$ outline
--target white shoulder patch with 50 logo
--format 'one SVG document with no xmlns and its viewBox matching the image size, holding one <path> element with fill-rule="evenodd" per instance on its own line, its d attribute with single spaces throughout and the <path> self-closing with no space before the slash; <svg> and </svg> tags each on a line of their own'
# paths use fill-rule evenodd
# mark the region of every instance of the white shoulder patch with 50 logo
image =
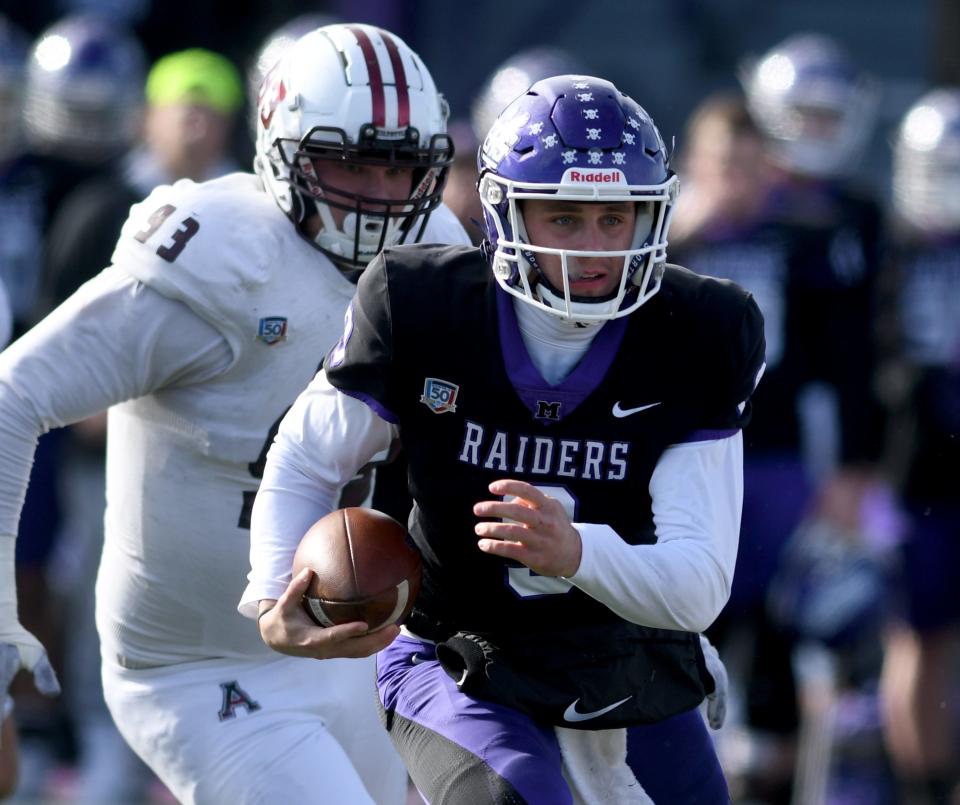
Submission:
<svg viewBox="0 0 960 805">
<path fill-rule="evenodd" d="M 269 346 L 270 346 L 287 339 L 287 327 L 288 321 L 286 317 L 277 316 L 261 318 L 258 323 L 257 334 L 256 338 Z"/>
</svg>

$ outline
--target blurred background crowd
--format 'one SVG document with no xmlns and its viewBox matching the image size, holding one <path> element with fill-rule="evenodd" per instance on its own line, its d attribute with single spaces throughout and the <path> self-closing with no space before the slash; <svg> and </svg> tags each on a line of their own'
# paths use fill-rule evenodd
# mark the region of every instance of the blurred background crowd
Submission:
<svg viewBox="0 0 960 805">
<path fill-rule="evenodd" d="M 696 271 L 735 280 L 754 294 L 766 318 L 767 366 L 746 440 L 743 527 L 733 596 L 711 632 L 731 675 L 729 716 L 716 738 L 735 802 L 858 805 L 960 803 L 958 622 L 960 614 L 960 361 L 960 3 L 950 0 L 595 0 L 590 3 L 490 0 L 465 4 L 428 0 L 273 0 L 9 0 L 0 6 L 0 309 L 8 299 L 15 338 L 107 264 L 128 208 L 157 185 L 185 177 L 200 180 L 251 167 L 253 106 L 259 79 L 291 39 L 330 21 L 370 22 L 399 34 L 422 56 L 449 102 L 458 156 L 444 198 L 478 240 L 475 151 L 498 111 L 537 78 L 576 71 L 608 77 L 647 108 L 674 152 L 682 189 L 670 236 L 670 259 Z M 18 734 L 22 769 L 13 802 L 156 803 L 172 801 L 116 734 L 102 700 L 93 612 L 94 579 L 102 537 L 104 420 L 94 419 L 42 438 L 17 544 L 21 620 L 47 647 L 65 688 L 57 701 L 38 698 L 26 678 L 19 678 L 4 734 L 7 748 Z"/>
</svg>

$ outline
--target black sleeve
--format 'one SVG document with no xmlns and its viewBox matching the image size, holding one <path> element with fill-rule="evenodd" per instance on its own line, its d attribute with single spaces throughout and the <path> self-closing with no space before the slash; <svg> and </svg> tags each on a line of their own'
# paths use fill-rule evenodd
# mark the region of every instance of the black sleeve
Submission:
<svg viewBox="0 0 960 805">
<path fill-rule="evenodd" d="M 716 364 L 723 368 L 725 376 L 717 378 L 717 387 L 723 391 L 718 395 L 716 406 L 706 427 L 710 429 L 740 429 L 746 427 L 751 417 L 751 397 L 760 379 L 765 363 L 765 345 L 763 317 L 753 297 L 747 294 L 741 307 L 740 314 L 734 323 L 725 342 L 726 361 L 721 357 Z"/>
<path fill-rule="evenodd" d="M 393 329 L 386 259 L 382 253 L 373 260 L 361 274 L 356 293 L 345 315 L 344 330 L 340 339 L 326 356 L 324 367 L 329 382 L 343 392 L 371 404 L 379 414 L 389 421 L 396 421 L 397 403 L 395 399 Z"/>
</svg>

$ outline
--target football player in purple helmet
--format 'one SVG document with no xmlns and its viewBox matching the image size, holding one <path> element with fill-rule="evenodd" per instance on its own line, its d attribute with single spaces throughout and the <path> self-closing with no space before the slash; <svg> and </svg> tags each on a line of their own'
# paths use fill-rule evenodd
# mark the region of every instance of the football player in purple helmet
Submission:
<svg viewBox="0 0 960 805">
<path fill-rule="evenodd" d="M 825 35 L 810 33 L 793 35 L 772 48 L 760 58 L 745 65 L 740 78 L 752 113 L 773 144 L 773 159 L 786 168 L 808 176 L 831 177 L 850 174 L 855 170 L 872 133 L 879 97 L 877 82 L 858 66 L 840 43 Z"/>
<path fill-rule="evenodd" d="M 904 611 L 888 631 L 881 688 L 888 751 L 900 782 L 903 802 L 955 802 L 960 794 L 960 760 L 956 714 L 942 703 L 956 700 L 958 678 L 948 670 L 957 651 L 960 604 L 955 588 L 960 561 L 960 541 L 957 532 L 960 515 L 954 480 L 960 472 L 960 452 L 955 441 L 960 424 L 960 114 L 960 88 L 938 86 L 917 99 L 904 114 L 893 142 L 893 178 L 894 250 L 889 286 L 895 290 L 890 318 L 897 325 L 890 369 L 901 382 L 891 387 L 892 434 L 910 433 L 909 439 L 891 439 L 889 454 L 897 458 L 894 475 L 902 481 L 900 489 L 911 524 L 902 548 Z"/>
<path fill-rule="evenodd" d="M 479 188 L 487 238 L 481 247 L 403 246 L 385 250 L 363 273 L 339 343 L 280 425 L 252 514 L 251 573 L 240 611 L 261 615 L 260 634 L 277 651 L 328 658 L 370 650 L 363 622 L 318 630 L 299 606 L 310 574 L 289 578 L 298 536 L 336 506 L 335 487 L 399 438 L 407 451 L 413 507 L 408 528 L 423 559 L 423 586 L 409 619 L 379 632 L 378 689 L 384 722 L 423 798 L 430 803 L 560 803 L 614 801 L 728 803 L 727 786 L 699 708 L 706 698 L 708 721 L 722 722 L 723 664 L 699 633 L 715 619 L 730 593 L 742 497 L 742 434 L 764 357 L 763 321 L 753 299 L 735 284 L 704 278 L 666 262 L 667 233 L 678 184 L 658 129 L 642 107 L 602 77 L 562 75 L 539 80 L 504 109 L 479 149 Z"/>
<path fill-rule="evenodd" d="M 66 16 L 45 30 L 33 44 L 27 67 L 24 104 L 24 121 L 28 142 L 35 151 L 68 160 L 93 163 L 102 162 L 123 152 L 134 143 L 140 132 L 146 59 L 140 44 L 130 30 L 96 14 L 89 13 Z"/>
<path fill-rule="evenodd" d="M 872 188 L 864 185 L 860 162 L 874 134 L 879 84 L 838 38 L 804 31 L 775 44 L 745 69 L 740 77 L 749 108 L 763 135 L 774 171 L 763 223 L 781 245 L 779 264 L 743 285 L 761 298 L 771 343 L 771 370 L 758 394 L 757 407 L 771 415 L 766 422 L 759 415 L 752 428 L 746 477 L 752 492 L 745 503 L 740 555 L 731 609 L 745 625 L 747 614 L 758 636 L 744 713 L 752 737 L 777 761 L 755 764 L 755 791 L 773 791 L 772 797 L 788 796 L 796 778 L 793 766 L 804 754 L 803 701 L 792 655 L 797 640 L 825 641 L 835 653 L 848 653 L 876 628 L 878 606 L 850 607 L 841 597 L 852 589 L 866 589 L 861 580 L 847 577 L 844 584 L 808 586 L 807 559 L 819 551 L 818 533 L 834 533 L 855 522 L 857 535 L 874 531 L 877 519 L 867 522 L 875 502 L 891 498 L 875 474 L 883 427 L 881 406 L 875 393 L 877 289 L 884 242 L 884 215 Z M 814 609 L 830 613 L 832 624 L 815 624 L 808 617 Z M 772 583 L 777 586 L 777 606 L 768 605 Z M 798 606 L 785 606 L 787 600 L 804 602 Z M 740 260 L 737 271 L 751 270 Z"/>
</svg>

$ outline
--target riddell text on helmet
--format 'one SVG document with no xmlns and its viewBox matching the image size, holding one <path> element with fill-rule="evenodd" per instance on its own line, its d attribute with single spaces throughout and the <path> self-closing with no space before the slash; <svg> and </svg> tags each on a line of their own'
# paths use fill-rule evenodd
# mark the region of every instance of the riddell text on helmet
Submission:
<svg viewBox="0 0 960 805">
<path fill-rule="evenodd" d="M 620 170 L 614 169 L 600 169 L 589 171 L 584 171 L 576 169 L 568 169 L 564 174 L 561 181 L 563 183 L 614 183 L 621 184 L 625 183 L 623 174 Z"/>
</svg>

